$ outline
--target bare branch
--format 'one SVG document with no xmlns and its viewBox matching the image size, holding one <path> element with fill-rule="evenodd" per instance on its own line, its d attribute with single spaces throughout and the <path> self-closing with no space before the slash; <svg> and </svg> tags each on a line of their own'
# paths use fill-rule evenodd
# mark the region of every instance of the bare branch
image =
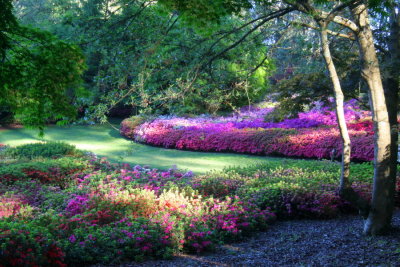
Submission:
<svg viewBox="0 0 400 267">
<path fill-rule="evenodd" d="M 303 13 L 307 14 L 311 16 L 316 20 L 323 20 L 332 21 L 347 28 L 348 28 L 354 32 L 358 32 L 359 29 L 357 25 L 351 20 L 338 15 L 337 13 L 347 7 L 358 2 L 360 0 L 354 0 L 347 3 L 342 4 L 335 8 L 329 13 L 318 9 L 312 6 L 308 0 L 302 1 L 298 1 L 294 2 L 285 0 L 284 2 L 288 4 L 297 10 Z"/>
<path fill-rule="evenodd" d="M 349 39 L 353 41 L 355 41 L 356 40 L 354 36 L 353 35 L 341 33 L 326 29 L 326 31 L 329 35 L 341 37 Z M 289 23 L 300 26 L 312 29 L 319 31 L 321 30 L 321 28 L 317 26 L 311 24 L 295 21 Z"/>
<path fill-rule="evenodd" d="M 211 51 L 221 40 L 234 33 L 260 20 L 267 19 L 267 18 L 276 14 L 278 14 L 284 10 L 286 9 L 280 9 L 276 11 L 275 11 L 263 16 L 261 16 L 246 23 L 238 27 L 226 32 L 211 45 L 209 49 Z"/>
<path fill-rule="evenodd" d="M 274 12 L 267 16 L 259 23 L 246 33 L 238 40 L 234 43 L 216 55 L 211 58 L 208 63 L 210 63 L 227 52 L 234 48 L 245 40 L 248 36 L 259 28 L 266 23 L 271 20 L 282 16 L 295 10 L 294 8 L 286 8 L 281 10 L 279 11 L 281 12 Z"/>
</svg>

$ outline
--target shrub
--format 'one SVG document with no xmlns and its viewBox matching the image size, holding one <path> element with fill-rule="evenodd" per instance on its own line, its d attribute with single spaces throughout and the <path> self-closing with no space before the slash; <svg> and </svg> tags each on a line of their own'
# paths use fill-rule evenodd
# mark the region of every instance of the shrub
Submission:
<svg viewBox="0 0 400 267">
<path fill-rule="evenodd" d="M 264 230 L 276 219 L 307 218 L 332 218 L 343 212 L 356 212 L 355 208 L 338 197 L 337 188 L 341 165 L 334 162 L 325 161 L 293 160 L 288 159 L 243 167 L 232 167 L 195 177 L 191 172 L 182 173 L 175 169 L 160 170 L 126 164 L 112 165 L 105 159 L 92 158 L 92 160 L 65 157 L 58 159 L 37 160 L 29 163 L 14 163 L 0 167 L 6 173 L 15 172 L 13 177 L 20 177 L 9 182 L 4 180 L 0 187 L 0 207 L 3 212 L 0 221 L 0 266 L 63 266 L 67 264 L 73 266 L 96 264 L 117 264 L 126 260 L 140 261 L 153 258 L 169 258 L 174 253 L 183 251 L 198 253 L 214 249 L 216 245 L 229 241 L 242 239 L 253 232 Z M 371 163 L 352 164 L 351 177 L 355 191 L 368 200 L 370 199 L 372 168 Z M 42 181 L 38 176 L 36 180 L 24 172 L 26 166 L 35 166 L 35 169 L 45 173 L 55 166 L 62 171 L 54 173 L 53 181 L 67 176 L 68 186 L 60 188 L 57 183 Z M 397 184 L 396 203 L 399 203 L 400 184 Z M 80 170 L 70 173 L 71 168 Z M 9 251 L 18 251 L 14 255 Z"/>
<path fill-rule="evenodd" d="M 0 220 L 0 266 L 47 266 L 51 267 L 56 266 L 63 267 L 67 266 L 64 261 L 64 254 L 59 245 L 51 235 L 46 227 L 41 227 L 31 222 L 23 221 L 10 221 Z"/>
<path fill-rule="evenodd" d="M 128 138 L 132 139 L 134 138 L 134 134 L 136 127 L 143 123 L 145 121 L 145 117 L 141 116 L 132 116 L 132 117 L 125 119 L 121 122 L 120 133 Z"/>
<path fill-rule="evenodd" d="M 3 152 L 7 156 L 15 158 L 26 158 L 30 159 L 39 158 L 58 158 L 62 156 L 71 155 L 77 155 L 78 151 L 75 146 L 62 142 L 47 142 L 43 143 L 34 143 L 22 145 L 16 147 L 12 147 Z"/>
<path fill-rule="evenodd" d="M 98 263 L 116 263 L 127 260 L 142 261 L 149 258 L 170 258 L 172 255 L 172 247 L 162 238 L 164 235 L 162 227 L 144 218 L 137 218 L 134 220 L 122 219 L 111 224 L 101 225 L 88 225 L 82 224 L 78 227 L 71 228 L 66 237 L 61 240 L 62 246 L 66 254 L 66 262 L 70 265 L 79 266 Z"/>
<path fill-rule="evenodd" d="M 13 216 L 20 216 L 25 217 L 30 215 L 32 211 L 32 207 L 30 207 L 24 196 L 15 194 L 11 192 L 7 192 L 3 194 L 0 193 L 0 218 L 5 218 Z"/>
<path fill-rule="evenodd" d="M 27 163 L 17 163 L 0 166 L 0 184 L 12 184 L 16 181 L 21 180 L 32 179 L 40 181 L 42 183 L 56 185 L 62 187 L 67 186 L 70 182 L 72 174 L 87 168 L 87 162 L 86 160 L 64 157 L 65 158 L 53 159 L 47 159 L 29 162 Z"/>
<path fill-rule="evenodd" d="M 233 171 L 222 172 L 214 171 L 206 174 L 194 177 L 190 182 L 191 186 L 199 191 L 202 195 L 207 197 L 212 196 L 216 198 L 223 198 L 227 196 L 237 194 L 237 190 L 244 185 L 247 179 L 244 177 Z"/>
<path fill-rule="evenodd" d="M 256 204 L 261 208 L 270 207 L 277 215 L 279 219 L 298 218 L 331 218 L 336 216 L 341 212 L 356 212 L 355 207 L 340 198 L 337 191 L 340 174 L 340 165 L 332 162 L 318 162 L 302 160 L 287 160 L 283 161 L 271 162 L 267 164 L 260 164 L 244 167 L 234 167 L 228 168 L 221 173 L 235 173 L 245 179 L 245 183 L 235 191 L 242 198 Z M 353 187 L 360 195 L 369 200 L 371 196 L 371 184 L 373 173 L 373 168 L 370 162 L 361 164 L 351 164 L 351 179 L 353 182 Z M 218 177 L 214 172 L 211 176 Z"/>
<path fill-rule="evenodd" d="M 9 196 L 9 194 L 13 195 L 12 202 L 17 203 L 24 205 L 30 205 L 26 207 L 32 207 L 36 210 L 54 210 L 59 212 L 65 210 L 68 200 L 72 198 L 71 195 L 72 193 L 53 186 L 47 186 L 42 184 L 38 181 L 32 180 L 23 180 L 21 181 L 17 181 L 11 185 L 5 186 L 0 186 L 0 194 L 7 199 Z M 6 203 L 10 203 L 10 200 L 6 201 L 5 199 Z M 18 214 L 22 213 L 18 211 Z"/>
<path fill-rule="evenodd" d="M 196 118 L 187 118 L 172 116 L 161 116 L 157 118 L 145 121 L 135 117 L 127 119 L 121 125 L 121 135 L 136 141 L 162 147 L 200 151 L 224 151 L 253 154 L 276 155 L 307 158 L 331 158 L 332 151 L 337 151 L 336 158 L 341 157 L 342 149 L 340 134 L 337 128 L 336 113 L 329 107 L 318 106 L 315 102 L 315 108 L 307 112 L 298 113 L 297 118 L 287 119 L 280 122 L 265 122 L 264 117 L 274 115 L 274 110 L 270 108 L 259 108 L 249 107 L 227 117 L 218 117 L 200 116 Z M 360 109 L 354 99 L 345 103 L 345 117 L 349 127 L 349 131 L 352 144 L 352 160 L 369 161 L 373 159 L 373 140 L 372 123 L 369 112 Z"/>
</svg>

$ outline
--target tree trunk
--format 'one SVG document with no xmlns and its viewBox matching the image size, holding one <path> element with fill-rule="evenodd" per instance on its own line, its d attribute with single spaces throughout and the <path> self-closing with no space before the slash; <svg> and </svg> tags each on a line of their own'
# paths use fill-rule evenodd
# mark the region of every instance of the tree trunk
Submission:
<svg viewBox="0 0 400 267">
<path fill-rule="evenodd" d="M 351 186 L 351 183 L 349 179 L 350 173 L 351 151 L 351 143 L 345 119 L 344 108 L 344 96 L 336 69 L 330 52 L 327 28 L 327 22 L 323 20 L 316 20 L 321 29 L 320 33 L 323 56 L 328 69 L 333 86 L 333 88 L 335 99 L 335 107 L 339 129 L 342 141 L 342 151 L 341 173 L 339 191 L 340 196 L 357 206 L 364 218 L 367 217 L 369 209 L 369 203 L 355 192 Z"/>
<path fill-rule="evenodd" d="M 321 21 L 317 21 L 321 27 L 321 31 L 320 32 L 323 55 L 326 65 L 330 75 L 331 81 L 333 85 L 333 89 L 335 98 L 335 104 L 337 119 L 338 124 L 342 141 L 342 146 L 343 150 L 342 157 L 342 163 L 340 185 L 341 190 L 348 187 L 351 187 L 351 184 L 349 180 L 350 170 L 351 143 L 345 119 L 344 108 L 344 95 L 341 86 L 339 78 L 334 64 L 332 58 L 329 46 L 328 34 L 326 28 L 328 23 Z"/>
<path fill-rule="evenodd" d="M 374 178 L 371 207 L 369 214 L 364 226 L 364 234 L 379 234 L 389 229 L 392 217 L 392 213 L 394 200 L 394 184 L 390 176 L 390 166 L 391 138 L 389 120 L 379 66 L 374 45 L 372 32 L 369 24 L 367 6 L 363 3 L 359 3 L 350 10 L 359 29 L 355 32 L 360 51 L 361 67 L 362 77 L 366 80 L 369 90 L 369 94 L 374 126 Z"/>
<path fill-rule="evenodd" d="M 388 53 L 387 60 L 388 64 L 387 71 L 388 75 L 384 82 L 385 96 L 388 112 L 391 131 L 391 144 L 390 175 L 392 183 L 392 187 L 395 188 L 397 172 L 398 148 L 398 127 L 397 116 L 399 92 L 399 76 L 398 67 L 400 63 L 400 16 L 395 11 L 395 7 L 393 7 L 390 22 L 390 35 L 388 45 Z M 395 189 L 389 193 L 395 193 Z M 389 198 L 395 198 L 391 194 Z"/>
</svg>

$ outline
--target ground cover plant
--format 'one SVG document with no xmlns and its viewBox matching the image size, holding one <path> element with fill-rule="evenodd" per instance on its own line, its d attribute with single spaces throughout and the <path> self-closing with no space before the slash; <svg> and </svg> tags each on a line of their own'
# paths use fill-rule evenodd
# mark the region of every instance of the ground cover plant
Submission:
<svg viewBox="0 0 400 267">
<path fill-rule="evenodd" d="M 216 117 L 202 116 L 194 118 L 186 118 L 174 116 L 162 116 L 148 120 L 141 124 L 139 118 L 130 118 L 122 121 L 120 131 L 122 135 L 139 142 L 163 147 L 199 151 L 224 151 L 264 155 L 278 155 L 308 158 L 339 158 L 341 154 L 341 140 L 336 121 L 336 114 L 332 108 L 325 106 L 315 107 L 307 112 L 299 113 L 297 118 L 288 119 L 278 122 L 267 121 L 274 108 L 262 108 L 248 107 L 243 109 L 238 113 L 225 117 Z M 369 161 L 373 159 L 373 133 L 370 113 L 361 109 L 354 99 L 345 104 L 345 113 L 352 144 L 352 160 Z"/>
<path fill-rule="evenodd" d="M 182 172 L 173 167 L 167 170 L 159 170 L 146 166 L 123 164 L 112 164 L 104 158 L 98 158 L 94 154 L 81 152 L 74 156 L 68 155 L 55 159 L 33 158 L 29 163 L 33 170 L 42 163 L 51 164 L 56 163 L 62 166 L 63 162 L 76 162 L 73 171 L 51 173 L 51 180 L 42 180 L 41 176 L 33 175 L 24 168 L 18 167 L 23 175 L 15 175 L 11 182 L 7 171 L 14 166 L 25 166 L 26 162 L 6 162 L 0 166 L 0 266 L 79 266 L 100 263 L 116 263 L 129 260 L 140 261 L 152 258 L 169 258 L 176 252 L 183 251 L 197 253 L 213 249 L 217 244 L 243 238 L 252 233 L 266 229 L 275 219 L 308 218 L 332 218 L 343 212 L 355 212 L 354 207 L 339 198 L 336 191 L 339 174 L 339 165 L 328 161 L 314 161 L 296 160 L 272 161 L 264 164 L 245 167 L 233 167 L 196 176 L 190 171 Z M 352 180 L 358 192 L 367 197 L 371 188 L 372 167 L 370 163 L 352 165 L 353 173 Z M 397 199 L 400 189 L 398 184 Z"/>
</svg>

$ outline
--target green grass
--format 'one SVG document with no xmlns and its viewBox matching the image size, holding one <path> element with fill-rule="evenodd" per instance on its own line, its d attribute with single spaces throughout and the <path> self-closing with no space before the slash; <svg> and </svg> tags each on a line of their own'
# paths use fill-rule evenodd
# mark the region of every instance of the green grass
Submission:
<svg viewBox="0 0 400 267">
<path fill-rule="evenodd" d="M 191 170 L 197 173 L 204 173 L 210 170 L 220 170 L 228 166 L 245 166 L 250 164 L 281 160 L 276 158 L 258 156 L 223 153 L 214 153 L 183 151 L 149 146 L 135 143 L 121 137 L 118 131 L 114 129 L 109 125 L 95 125 L 93 126 L 71 126 L 65 127 L 51 126 L 46 129 L 44 140 L 51 141 L 63 141 L 75 145 L 80 149 L 91 151 L 101 156 L 106 156 L 111 162 L 125 162 L 142 165 L 148 165 L 155 168 L 166 169 L 174 165 L 181 169 Z M 12 146 L 41 141 L 36 130 L 26 129 L 0 129 L 0 143 L 7 144 Z"/>
</svg>

